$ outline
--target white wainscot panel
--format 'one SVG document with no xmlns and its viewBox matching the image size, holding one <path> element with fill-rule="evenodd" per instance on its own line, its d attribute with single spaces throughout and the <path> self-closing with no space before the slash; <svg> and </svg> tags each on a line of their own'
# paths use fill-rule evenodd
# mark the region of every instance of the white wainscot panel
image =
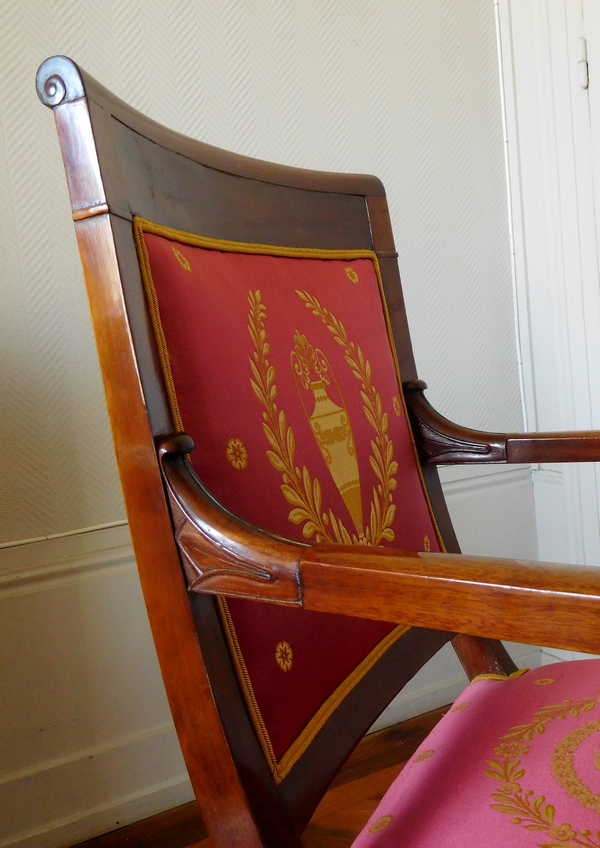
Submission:
<svg viewBox="0 0 600 848">
<path fill-rule="evenodd" d="M 565 495 L 564 476 L 560 466 L 534 469 L 533 475 L 538 536 L 539 557 L 542 561 L 566 563 L 572 561 L 569 540 L 567 514 L 567 507 Z"/>
<path fill-rule="evenodd" d="M 0 847 L 5 848 L 60 848 L 191 800 L 191 789 L 170 716 L 151 638 L 126 527 L 0 551 Z"/>
<path fill-rule="evenodd" d="M 595 536 L 591 534 L 569 532 L 569 528 L 578 528 L 584 519 L 589 516 L 593 522 L 597 520 L 597 509 L 582 510 L 577 496 L 581 490 L 594 507 L 593 492 L 585 492 L 584 485 L 587 481 L 593 480 L 596 470 L 589 465 L 570 466 L 546 466 L 533 471 L 538 532 L 540 559 L 549 562 L 576 562 L 582 564 L 586 562 L 597 562 L 597 552 L 594 548 Z M 542 666 L 558 662 L 590 658 L 591 654 L 545 647 L 542 651 Z M 586 549 L 585 540 L 591 537 L 591 544 Z"/>
<path fill-rule="evenodd" d="M 475 555 L 530 559 L 534 560 L 538 558 L 534 496 L 531 465 L 483 465 L 479 466 L 445 467 L 440 469 L 440 476 L 455 530 L 463 553 Z"/>
</svg>

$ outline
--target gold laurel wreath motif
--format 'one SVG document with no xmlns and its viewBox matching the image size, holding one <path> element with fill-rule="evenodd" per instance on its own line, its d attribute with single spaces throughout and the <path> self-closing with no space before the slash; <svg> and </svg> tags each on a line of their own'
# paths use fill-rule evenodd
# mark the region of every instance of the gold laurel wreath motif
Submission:
<svg viewBox="0 0 600 848">
<path fill-rule="evenodd" d="M 393 457 L 393 445 L 388 435 L 388 415 L 383 410 L 381 398 L 373 385 L 370 362 L 365 359 L 361 348 L 350 341 L 343 324 L 307 292 L 296 292 L 314 315 L 320 318 L 332 333 L 336 342 L 344 348 L 345 360 L 360 383 L 364 414 L 375 432 L 375 439 L 371 441 L 372 455 L 368 458 L 379 483 L 373 488 L 369 523 L 363 536 L 350 535 L 340 518 L 335 517 L 331 509 L 322 512 L 322 491 L 318 477 L 313 480 L 306 466 L 301 469 L 295 465 L 295 437 L 292 427 L 288 425 L 284 410 L 278 410 L 274 367 L 268 361 L 270 348 L 265 331 L 266 311 L 261 292 L 249 292 L 250 311 L 248 329 L 255 348 L 250 361 L 253 377 L 251 384 L 255 395 L 265 408 L 263 415 L 263 430 L 271 449 L 266 452 L 271 465 L 284 476 L 281 490 L 285 498 L 293 507 L 288 517 L 293 524 L 303 524 L 302 533 L 305 538 L 315 537 L 317 542 L 336 542 L 346 544 L 364 544 L 378 546 L 383 541 L 393 542 L 395 535 L 391 528 L 396 512 L 392 494 L 397 485 L 394 475 L 399 468 Z"/>
<path fill-rule="evenodd" d="M 596 720 L 580 727 L 564 738 L 555 750 L 552 759 L 552 774 L 557 782 L 565 792 L 583 806 L 600 814 L 600 796 L 587 787 L 576 774 L 574 762 L 574 753 L 585 740 L 600 730 L 600 720 Z"/>
<path fill-rule="evenodd" d="M 556 808 L 542 795 L 534 797 L 535 791 L 521 788 L 521 783 L 526 774 L 519 758 L 529 753 L 530 745 L 526 744 L 532 740 L 535 735 L 545 733 L 547 724 L 557 719 L 566 719 L 570 716 L 576 717 L 581 713 L 591 711 L 600 698 L 583 698 L 577 701 L 566 700 L 563 704 L 548 706 L 536 712 L 530 724 L 515 726 L 501 738 L 509 741 L 500 744 L 494 751 L 498 759 L 488 760 L 489 769 L 485 771 L 486 776 L 500 783 L 499 791 L 491 795 L 496 803 L 491 805 L 492 810 L 513 816 L 510 823 L 523 826 L 528 830 L 546 833 L 553 841 L 540 843 L 539 848 L 600 848 L 600 830 L 595 837 L 589 829 L 578 829 L 569 823 L 555 824 Z M 565 769 L 569 774 L 573 771 L 572 762 L 567 763 L 560 744 L 553 755 L 552 770 L 560 785 L 565 782 Z M 585 806 L 589 806 L 589 797 L 579 797 L 571 783 L 570 790 L 562 786 L 569 794 Z M 576 732 L 577 740 L 583 734 Z"/>
</svg>

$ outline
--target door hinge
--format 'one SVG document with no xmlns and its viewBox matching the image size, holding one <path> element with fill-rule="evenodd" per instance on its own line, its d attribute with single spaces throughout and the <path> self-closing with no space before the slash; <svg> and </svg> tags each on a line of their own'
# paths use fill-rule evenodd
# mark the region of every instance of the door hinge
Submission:
<svg viewBox="0 0 600 848">
<path fill-rule="evenodd" d="M 587 47 L 587 42 L 585 38 L 581 37 L 578 40 L 578 49 L 579 61 L 578 59 L 579 77 L 580 85 L 582 89 L 588 89 L 589 83 L 589 71 Z"/>
</svg>

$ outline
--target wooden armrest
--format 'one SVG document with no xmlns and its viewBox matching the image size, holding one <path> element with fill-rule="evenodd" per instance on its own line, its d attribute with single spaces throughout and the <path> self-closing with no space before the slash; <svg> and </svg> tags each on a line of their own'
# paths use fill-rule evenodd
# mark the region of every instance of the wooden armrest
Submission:
<svg viewBox="0 0 600 848">
<path fill-rule="evenodd" d="M 403 387 L 419 456 L 424 465 L 491 463 L 600 462 L 600 431 L 587 431 L 543 432 L 518 434 L 497 433 L 473 430 L 454 423 L 437 412 L 429 403 L 422 392 L 428 387 L 422 380 L 406 382 Z"/>
<path fill-rule="evenodd" d="M 317 545 L 303 552 L 300 562 L 303 607 L 312 610 L 373 618 L 487 637 L 600 654 L 600 570 L 588 567 L 433 553 L 410 553 L 385 549 Z"/>
<path fill-rule="evenodd" d="M 600 462 L 600 431 L 565 431 L 563 432 L 545 432 L 518 434 L 508 434 L 507 439 L 507 463 L 557 462 Z"/>
<path fill-rule="evenodd" d="M 186 456 L 193 448 L 192 439 L 182 434 L 168 438 L 159 446 L 159 457 L 171 505 L 177 541 L 191 591 L 255 599 L 295 605 L 306 609 L 402 623 L 494 639 L 502 639 L 600 654 L 600 571 L 594 568 L 437 553 L 414 553 L 381 548 L 319 544 L 311 547 L 269 535 L 239 520 L 216 502 L 202 487 Z"/>
</svg>

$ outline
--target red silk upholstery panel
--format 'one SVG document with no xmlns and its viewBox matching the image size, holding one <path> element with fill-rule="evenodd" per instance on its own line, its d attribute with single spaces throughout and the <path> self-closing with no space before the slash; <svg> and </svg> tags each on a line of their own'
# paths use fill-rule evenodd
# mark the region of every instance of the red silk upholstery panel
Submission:
<svg viewBox="0 0 600 848">
<path fill-rule="evenodd" d="M 137 222 L 144 236 L 137 239 L 154 310 L 155 331 L 164 334 L 168 356 L 163 363 L 172 391 L 173 416 L 197 444 L 190 461 L 205 485 L 224 506 L 249 522 L 275 534 L 304 541 L 336 541 L 358 544 L 387 544 L 411 550 L 440 549 L 412 443 L 382 301 L 374 255 L 363 252 L 297 251 L 211 241 Z M 314 732 L 324 706 L 337 700 L 402 630 L 389 624 L 276 607 L 235 599 L 222 606 L 238 669 L 267 754 L 280 778 L 310 729 Z"/>
</svg>

